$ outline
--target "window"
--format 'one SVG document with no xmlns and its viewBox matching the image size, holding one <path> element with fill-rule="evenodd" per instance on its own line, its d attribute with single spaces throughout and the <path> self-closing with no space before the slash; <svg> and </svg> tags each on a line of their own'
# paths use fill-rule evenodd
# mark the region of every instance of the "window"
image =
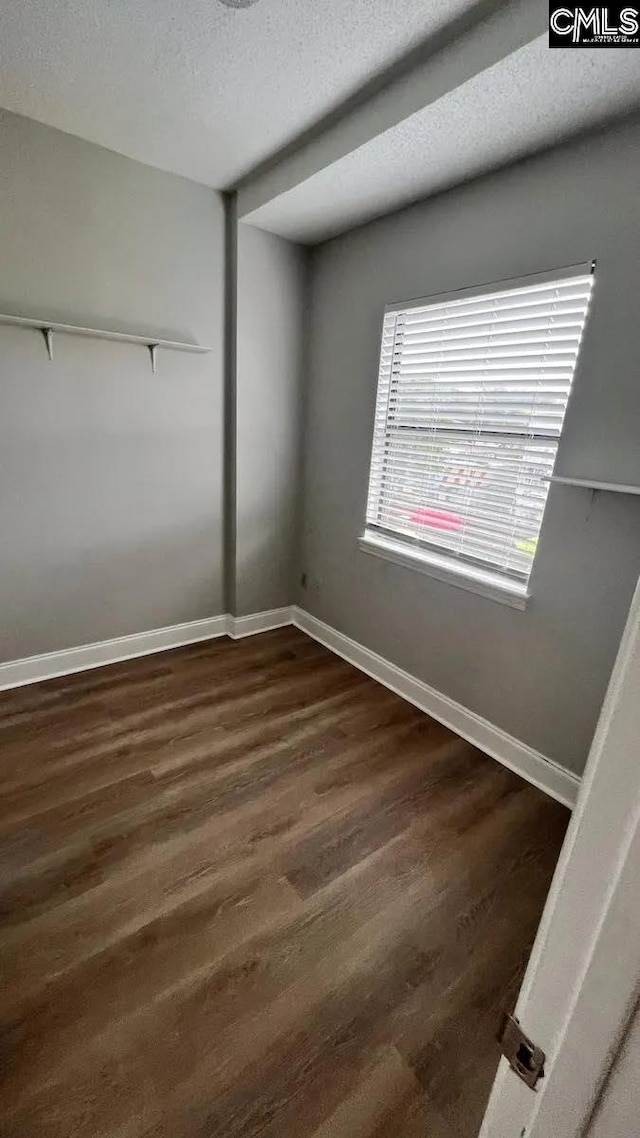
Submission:
<svg viewBox="0 0 640 1138">
<path fill-rule="evenodd" d="M 429 572 L 523 606 L 535 553 L 585 320 L 593 278 L 590 264 L 388 308 L 384 315 L 365 533 L 361 543 L 368 551 L 418 566 Z"/>
</svg>

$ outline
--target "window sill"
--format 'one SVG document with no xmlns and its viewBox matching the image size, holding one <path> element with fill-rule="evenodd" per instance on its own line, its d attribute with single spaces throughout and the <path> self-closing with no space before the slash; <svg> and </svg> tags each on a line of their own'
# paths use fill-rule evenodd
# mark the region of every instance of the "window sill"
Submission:
<svg viewBox="0 0 640 1138">
<path fill-rule="evenodd" d="M 529 598 L 527 585 L 507 581 L 490 571 L 465 565 L 448 557 L 420 549 L 414 549 L 401 542 L 366 531 L 358 543 L 362 551 L 433 577 L 443 582 L 472 592 L 520 610 L 526 609 Z"/>
</svg>

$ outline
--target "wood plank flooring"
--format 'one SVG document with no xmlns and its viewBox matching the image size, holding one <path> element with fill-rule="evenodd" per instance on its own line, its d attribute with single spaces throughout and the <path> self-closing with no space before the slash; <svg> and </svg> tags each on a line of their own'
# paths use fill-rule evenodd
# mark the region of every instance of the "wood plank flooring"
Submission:
<svg viewBox="0 0 640 1138">
<path fill-rule="evenodd" d="M 0 911 L 2 919 L 0 1021 L 0 1134 L 10 1138 L 475 1138 L 499 1058 L 493 1039 L 501 1008 L 515 997 L 566 828 L 569 812 L 293 628 L 232 642 L 226 638 L 0 694 Z"/>
</svg>

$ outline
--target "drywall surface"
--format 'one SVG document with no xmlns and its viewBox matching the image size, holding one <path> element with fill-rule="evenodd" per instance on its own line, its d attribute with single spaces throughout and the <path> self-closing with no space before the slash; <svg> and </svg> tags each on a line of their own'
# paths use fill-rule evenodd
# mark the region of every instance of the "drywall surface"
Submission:
<svg viewBox="0 0 640 1138">
<path fill-rule="evenodd" d="M 238 225 L 237 268 L 236 453 L 236 519 L 235 612 L 237 616 L 283 606 L 292 603 L 297 511 L 300 482 L 301 378 L 308 250 L 244 224 Z"/>
<path fill-rule="evenodd" d="M 222 399 L 223 213 L 220 197 L 212 190 L 144 166 L 31 121 L 4 113 L 0 114 L 0 311 L 44 316 L 64 322 L 137 331 L 212 345 L 208 356 L 159 353 L 157 374 L 153 376 L 146 347 L 59 335 L 54 340 L 54 360 L 50 364 L 39 332 L 0 327 L 0 659 L 4 661 L 222 613 Z"/>
<path fill-rule="evenodd" d="M 581 774 L 640 566 L 640 499 L 555 486 L 551 489 L 532 580 L 531 606 L 523 613 L 359 551 L 357 540 L 363 529 L 376 388 L 381 317 L 386 303 L 597 259 L 596 285 L 557 464 L 557 472 L 640 485 L 640 339 L 637 328 L 637 297 L 639 289 L 637 186 L 640 180 L 640 130 L 637 121 L 530 160 L 373 223 L 315 249 L 312 260 L 308 391 L 306 395 L 305 483 L 300 568 L 308 580 L 298 602 L 309 611 L 573 771 Z"/>
</svg>

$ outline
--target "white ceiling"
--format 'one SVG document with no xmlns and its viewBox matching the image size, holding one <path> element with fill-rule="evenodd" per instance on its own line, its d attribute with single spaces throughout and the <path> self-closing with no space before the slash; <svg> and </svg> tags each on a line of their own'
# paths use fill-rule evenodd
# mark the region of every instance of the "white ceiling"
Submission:
<svg viewBox="0 0 640 1138">
<path fill-rule="evenodd" d="M 295 240 L 314 243 L 411 201 L 426 196 L 570 136 L 595 123 L 640 106 L 640 59 L 635 51 L 611 49 L 565 51 L 549 50 L 546 35 L 532 42 L 392 128 L 247 216 L 246 221 Z"/>
<path fill-rule="evenodd" d="M 215 0 L 6 0 L 0 6 L 0 105 L 134 158 L 217 187 L 223 187 L 313 124 L 378 72 L 473 5 L 475 0 L 259 0 L 252 8 L 234 10 Z"/>
</svg>

